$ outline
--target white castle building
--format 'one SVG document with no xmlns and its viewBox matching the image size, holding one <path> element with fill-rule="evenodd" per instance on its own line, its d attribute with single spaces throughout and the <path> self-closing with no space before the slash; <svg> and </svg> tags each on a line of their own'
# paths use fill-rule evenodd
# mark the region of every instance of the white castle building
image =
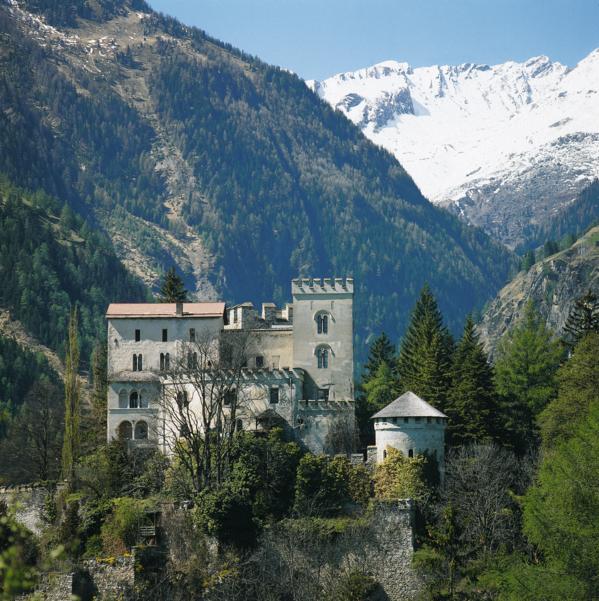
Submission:
<svg viewBox="0 0 599 601">
<path fill-rule="evenodd" d="M 220 386 L 222 416 L 215 414 L 214 420 L 231 419 L 236 429 L 263 431 L 276 424 L 282 426 L 313 452 L 342 453 L 344 441 L 352 438 L 354 429 L 353 348 L 353 280 L 349 278 L 293 279 L 291 287 L 292 303 L 280 308 L 265 302 L 260 313 L 249 303 L 228 307 L 222 302 L 198 303 L 157 303 L 111 304 L 106 315 L 108 322 L 108 362 L 107 439 L 128 439 L 131 445 L 158 445 L 167 450 L 169 434 L 173 429 L 169 408 L 173 406 L 192 412 L 199 420 L 217 380 Z M 238 364 L 233 356 L 241 358 Z"/>
</svg>

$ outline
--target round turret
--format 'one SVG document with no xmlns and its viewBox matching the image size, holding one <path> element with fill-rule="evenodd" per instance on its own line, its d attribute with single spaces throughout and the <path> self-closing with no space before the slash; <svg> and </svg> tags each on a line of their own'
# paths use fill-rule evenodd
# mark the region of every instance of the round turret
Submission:
<svg viewBox="0 0 599 601">
<path fill-rule="evenodd" d="M 412 392 L 408 391 L 399 397 L 373 416 L 378 463 L 382 462 L 386 456 L 386 448 L 390 446 L 400 451 L 407 457 L 412 457 L 418 454 L 425 454 L 429 456 L 435 456 L 442 474 L 444 467 L 444 444 L 447 416 L 435 408 Z"/>
</svg>

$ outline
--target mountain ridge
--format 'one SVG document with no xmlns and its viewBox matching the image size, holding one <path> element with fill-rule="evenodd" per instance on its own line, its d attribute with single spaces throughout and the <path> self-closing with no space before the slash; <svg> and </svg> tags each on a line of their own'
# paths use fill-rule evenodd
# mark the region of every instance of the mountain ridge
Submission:
<svg viewBox="0 0 599 601">
<path fill-rule="evenodd" d="M 309 81 L 308 85 L 360 127 L 372 140 L 393 152 L 428 197 L 437 203 L 451 208 L 469 222 L 479 225 L 511 247 L 524 243 L 523 229 L 530 223 L 541 225 L 599 175 L 599 166 L 595 159 L 599 151 L 599 52 L 597 48 L 571 69 L 542 55 L 520 63 L 512 61 L 491 66 L 466 63 L 456 66 L 411 67 L 408 63 L 386 61 L 370 67 L 336 75 L 321 82 Z"/>
</svg>

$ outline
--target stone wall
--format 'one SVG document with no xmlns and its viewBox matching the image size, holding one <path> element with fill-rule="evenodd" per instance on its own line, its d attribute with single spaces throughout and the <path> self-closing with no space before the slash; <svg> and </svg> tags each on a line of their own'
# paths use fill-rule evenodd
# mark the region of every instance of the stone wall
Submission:
<svg viewBox="0 0 599 601">
<path fill-rule="evenodd" d="M 0 488 L 0 500 L 4 501 L 8 506 L 16 510 L 16 519 L 29 530 L 38 536 L 41 532 L 42 520 L 42 516 L 49 489 L 43 485 L 24 486 L 6 487 Z"/>
</svg>

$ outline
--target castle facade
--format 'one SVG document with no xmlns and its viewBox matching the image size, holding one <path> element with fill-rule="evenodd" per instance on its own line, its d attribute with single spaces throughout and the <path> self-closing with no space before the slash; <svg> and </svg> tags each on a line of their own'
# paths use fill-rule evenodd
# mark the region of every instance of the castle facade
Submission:
<svg viewBox="0 0 599 601">
<path fill-rule="evenodd" d="M 199 303 L 157 303 L 111 304 L 106 315 L 108 322 L 108 364 L 107 439 L 127 439 L 131 445 L 157 445 L 168 452 L 169 441 L 191 424 L 197 427 L 224 427 L 263 432 L 274 426 L 282 427 L 313 453 L 351 452 L 354 439 L 353 279 L 349 278 L 294 279 L 291 286 L 292 302 L 279 309 L 272 303 L 263 303 L 260 313 L 251 303 L 229 306 L 221 302 Z"/>
</svg>

